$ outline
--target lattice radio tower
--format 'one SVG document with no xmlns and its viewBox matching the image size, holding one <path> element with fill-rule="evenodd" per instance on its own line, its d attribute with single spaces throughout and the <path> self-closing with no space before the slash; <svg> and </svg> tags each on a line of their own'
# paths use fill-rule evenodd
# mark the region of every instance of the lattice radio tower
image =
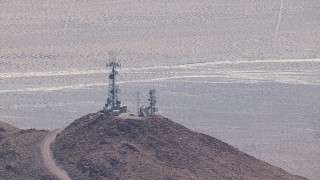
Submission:
<svg viewBox="0 0 320 180">
<path fill-rule="evenodd" d="M 151 90 L 149 91 L 150 99 L 149 97 L 150 105 L 149 107 L 150 113 L 149 115 L 151 116 L 155 116 L 155 112 L 157 112 L 157 109 L 155 105 L 156 103 L 156 90 Z"/>
<path fill-rule="evenodd" d="M 109 54 L 110 62 L 106 64 L 106 67 L 110 69 L 112 71 L 109 73 L 108 80 L 109 78 L 108 92 L 108 96 L 107 101 L 105 105 L 104 110 L 106 113 L 117 109 L 120 109 L 121 105 L 121 101 L 119 100 L 119 96 L 118 96 L 120 92 L 119 86 L 117 84 L 117 80 L 118 72 L 116 69 L 122 66 L 121 65 L 121 64 L 117 62 L 116 61 L 115 53 L 113 52 L 109 52 Z"/>
</svg>

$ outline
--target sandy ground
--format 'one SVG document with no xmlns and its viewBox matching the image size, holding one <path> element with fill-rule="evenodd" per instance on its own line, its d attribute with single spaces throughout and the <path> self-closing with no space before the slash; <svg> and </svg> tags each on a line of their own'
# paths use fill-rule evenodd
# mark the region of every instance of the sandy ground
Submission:
<svg viewBox="0 0 320 180">
<path fill-rule="evenodd" d="M 50 150 L 50 145 L 55 141 L 56 135 L 60 133 L 63 129 L 58 129 L 51 132 L 51 133 L 46 136 L 41 145 L 41 153 L 43 161 L 47 169 L 54 175 L 58 178 L 62 180 L 71 180 L 71 179 L 66 172 L 57 165 L 52 155 L 51 148 Z"/>
</svg>

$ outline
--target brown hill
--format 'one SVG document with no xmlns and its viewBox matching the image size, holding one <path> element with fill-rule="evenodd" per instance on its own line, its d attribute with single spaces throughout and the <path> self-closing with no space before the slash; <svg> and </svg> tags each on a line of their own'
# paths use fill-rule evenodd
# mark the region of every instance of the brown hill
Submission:
<svg viewBox="0 0 320 180">
<path fill-rule="evenodd" d="M 50 174 L 43 165 L 42 162 L 39 149 L 39 145 L 42 140 L 49 132 L 45 131 L 31 129 L 27 130 L 21 130 L 5 123 L 0 122 L 0 179 L 42 179 L 44 180 L 57 179 Z"/>
<path fill-rule="evenodd" d="M 10 133 L 18 132 L 19 130 L 19 129 L 6 123 L 2 122 L 0 122 L 0 135 L 4 136 L 5 135 L 9 134 Z"/>
<path fill-rule="evenodd" d="M 58 162 L 62 165 L 72 178 L 77 179 L 291 179 L 305 179 L 291 174 L 290 174 L 281 169 L 264 162 L 244 153 L 233 147 L 217 139 L 201 133 L 194 132 L 161 116 L 157 116 L 152 118 L 122 117 L 113 117 L 96 114 L 90 114 L 77 120 L 67 127 L 57 138 L 53 148 L 54 154 Z"/>
</svg>

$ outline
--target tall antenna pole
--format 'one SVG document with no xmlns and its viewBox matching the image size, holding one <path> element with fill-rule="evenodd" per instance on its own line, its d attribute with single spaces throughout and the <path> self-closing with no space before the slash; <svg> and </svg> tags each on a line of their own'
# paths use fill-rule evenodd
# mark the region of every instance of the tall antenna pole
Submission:
<svg viewBox="0 0 320 180">
<path fill-rule="evenodd" d="M 116 97 L 116 90 L 115 83 L 116 75 L 115 66 L 112 66 L 112 76 L 113 74 L 112 83 L 112 93 L 111 91 L 112 97 L 112 101 L 113 99 L 112 104 L 112 108 L 114 109 L 116 104 L 115 100 L 116 101 L 115 95 Z"/>
<path fill-rule="evenodd" d="M 150 97 L 149 102 L 150 100 L 150 108 L 149 106 L 150 110 L 150 116 L 154 116 L 156 111 L 155 102 L 156 104 L 156 90 L 150 90 L 149 93 Z"/>
<path fill-rule="evenodd" d="M 116 62 L 115 53 L 113 52 L 109 52 L 109 56 L 110 62 L 106 64 L 106 67 L 111 69 L 111 73 L 110 71 L 108 78 L 109 79 L 108 96 L 106 104 L 104 108 L 104 110 L 107 114 L 110 111 L 121 108 L 120 107 L 121 103 L 119 100 L 118 95 L 120 91 L 120 90 L 116 83 L 118 72 L 116 69 L 119 67 L 121 67 L 120 63 Z"/>
<path fill-rule="evenodd" d="M 141 92 L 137 91 L 137 114 L 140 115 L 140 93 Z"/>
</svg>

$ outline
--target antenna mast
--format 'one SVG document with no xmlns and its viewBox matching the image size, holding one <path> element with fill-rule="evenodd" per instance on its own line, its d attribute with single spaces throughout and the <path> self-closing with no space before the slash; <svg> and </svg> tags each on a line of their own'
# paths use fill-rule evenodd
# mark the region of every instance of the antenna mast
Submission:
<svg viewBox="0 0 320 180">
<path fill-rule="evenodd" d="M 138 90 L 137 95 L 137 113 L 139 116 L 140 112 L 140 93 Z"/>
<path fill-rule="evenodd" d="M 120 88 L 119 87 L 117 84 L 117 79 L 118 73 L 117 68 L 121 67 L 121 64 L 116 61 L 115 53 L 111 51 L 110 53 L 109 51 L 109 58 L 110 62 L 106 64 L 106 67 L 110 69 L 112 71 L 109 73 L 108 80 L 109 78 L 108 93 L 108 97 L 104 107 L 103 110 L 104 113 L 114 115 L 120 115 L 120 113 L 125 112 L 126 112 L 126 106 L 122 107 L 121 106 L 121 102 L 119 99 Z"/>
<path fill-rule="evenodd" d="M 113 52 L 109 52 L 109 54 L 110 62 L 106 64 L 106 67 L 111 69 L 111 73 L 109 75 L 109 89 L 108 93 L 107 106 L 111 106 L 111 109 L 115 109 L 118 107 L 120 107 L 121 103 L 119 100 L 118 93 L 119 95 L 120 90 L 118 85 L 116 85 L 116 83 L 118 72 L 116 69 L 120 67 L 121 67 L 120 63 L 116 62 L 115 53 Z"/>
<path fill-rule="evenodd" d="M 149 106 L 150 112 L 150 116 L 154 116 L 156 111 L 157 111 L 156 106 L 155 108 L 156 98 L 156 90 L 150 90 L 149 93 L 150 97 L 149 102 L 150 100 L 150 108 Z"/>
</svg>

